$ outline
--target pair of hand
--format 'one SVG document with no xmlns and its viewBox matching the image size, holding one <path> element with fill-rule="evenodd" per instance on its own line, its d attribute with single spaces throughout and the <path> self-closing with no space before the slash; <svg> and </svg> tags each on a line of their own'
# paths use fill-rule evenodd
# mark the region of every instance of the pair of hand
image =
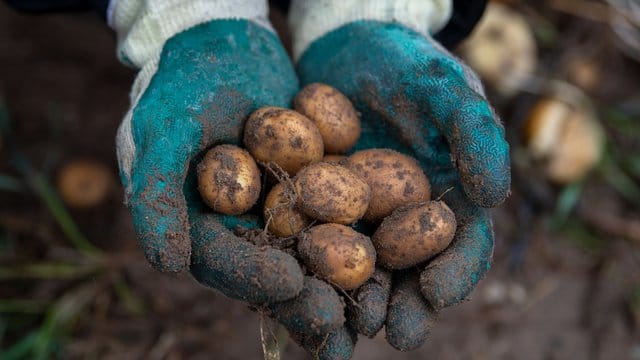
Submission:
<svg viewBox="0 0 640 360">
<path fill-rule="evenodd" d="M 362 115 L 362 135 L 354 150 L 377 147 L 392 148 L 417 158 L 432 183 L 432 197 L 441 196 L 457 215 L 458 227 L 453 244 L 423 269 L 390 275 L 381 270 L 367 285 L 369 290 L 354 294 L 363 304 L 375 298 L 390 303 L 380 308 L 390 344 L 404 351 L 421 345 L 437 310 L 465 299 L 490 266 L 493 249 L 492 225 L 487 207 L 495 206 L 508 195 L 510 179 L 508 149 L 501 124 L 484 98 L 476 77 L 434 41 L 397 24 L 364 21 L 348 24 L 315 41 L 303 54 L 295 70 L 276 35 L 247 20 L 216 20 L 193 27 L 166 41 L 157 70 L 132 112 L 131 128 L 136 154 L 129 174 L 123 174 L 123 182 L 131 190 L 127 199 L 141 246 L 152 265 L 163 272 L 177 272 L 188 269 L 198 281 L 231 297 L 267 308 L 275 318 L 285 325 L 300 344 L 321 358 L 350 358 L 355 342 L 354 330 L 370 335 L 380 329 L 379 319 L 367 326 L 366 306 L 354 307 L 347 299 L 349 319 L 345 321 L 344 301 L 329 284 L 303 274 L 296 260 L 286 253 L 269 247 L 258 247 L 233 235 L 231 229 L 238 225 L 253 227 L 260 225 L 251 217 L 232 217 L 215 214 L 204 206 L 196 189 L 194 171 L 199 158 L 211 145 L 241 142 L 244 122 L 252 111 L 266 105 L 289 107 L 300 86 L 314 81 L 329 84 L 348 96 Z"/>
</svg>

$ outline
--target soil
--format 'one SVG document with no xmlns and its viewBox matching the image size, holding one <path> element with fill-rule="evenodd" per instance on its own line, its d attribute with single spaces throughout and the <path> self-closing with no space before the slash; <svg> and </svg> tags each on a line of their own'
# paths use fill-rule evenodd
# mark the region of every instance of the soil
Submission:
<svg viewBox="0 0 640 360">
<path fill-rule="evenodd" d="M 640 286 L 640 243 L 630 234 L 611 233 L 596 221 L 576 224 L 581 214 L 572 217 L 562 231 L 551 231 L 550 223 L 558 190 L 539 179 L 538 173 L 515 173 L 512 194 L 505 204 L 493 211 L 496 241 L 493 267 L 467 302 L 441 311 L 426 343 L 419 349 L 401 354 L 386 343 L 383 331 L 372 339 L 360 335 L 353 359 L 410 359 L 421 358 L 452 359 L 639 359 L 640 347 L 640 308 L 638 297 Z M 24 272 L 16 279 L 0 278 L 0 299 L 26 299 L 49 307 L 78 286 L 92 290 L 89 304 L 69 329 L 56 334 L 60 358 L 179 359 L 261 359 L 260 314 L 240 302 L 233 301 L 202 286 L 187 275 L 164 275 L 150 268 L 137 244 L 128 210 L 124 206 L 121 188 L 98 208 L 70 211 L 83 234 L 106 254 L 107 266 L 100 276 L 36 277 Z M 29 16 L 17 13 L 0 2 L 0 90 L 11 118 L 12 138 L 3 140 L 0 149 L 0 174 L 20 178 L 15 159 L 8 151 L 9 142 L 17 143 L 24 158 L 47 179 L 54 180 L 56 170 L 72 158 L 89 158 L 109 166 L 114 177 L 118 175 L 114 141 L 117 127 L 128 106 L 128 93 L 136 72 L 119 64 L 115 57 L 115 37 L 95 14 Z M 3 269 L 19 269 L 33 263 L 69 262 L 81 266 L 90 260 L 75 250 L 39 197 L 32 191 L 0 192 L 0 263 Z M 589 93 L 608 105 L 637 96 L 638 65 L 620 56 L 611 39 L 597 43 L 607 58 L 601 75 L 609 78 L 602 87 Z M 578 204 L 596 204 L 608 214 L 626 214 L 618 219 L 638 220 L 639 208 L 598 177 L 593 176 Z M 25 310 L 0 312 L 0 328 L 10 324 L 0 335 L 0 350 L 6 349 L 43 324 L 46 317 L 38 307 L 33 314 Z M 571 48 L 580 37 L 575 35 L 610 36 L 606 25 L 553 14 L 544 21 L 558 25 L 565 39 L 557 44 L 557 49 L 544 48 L 547 53 Z M 282 359 L 309 359 L 308 355 L 291 341 L 286 343 Z M 638 150 L 637 138 L 607 130 L 616 145 L 624 144 Z M 503 111 L 513 115 L 506 127 L 514 127 L 521 101 L 503 106 Z M 115 283 L 128 285 L 129 296 L 116 289 Z M 560 55 L 543 60 L 547 66 Z"/>
</svg>

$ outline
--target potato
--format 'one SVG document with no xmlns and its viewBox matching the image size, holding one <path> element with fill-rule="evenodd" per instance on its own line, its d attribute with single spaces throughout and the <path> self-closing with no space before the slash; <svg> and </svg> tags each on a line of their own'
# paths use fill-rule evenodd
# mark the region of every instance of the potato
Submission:
<svg viewBox="0 0 640 360">
<path fill-rule="evenodd" d="M 602 130 L 598 124 L 595 115 L 589 108 L 582 106 L 574 106 L 558 98 L 548 97 L 538 101 L 530 112 L 524 127 L 524 136 L 529 154 L 543 166 L 545 176 L 557 184 L 567 184 L 578 181 L 591 171 L 599 162 L 603 152 L 604 144 Z"/>
<path fill-rule="evenodd" d="M 334 88 L 324 84 L 318 83 L 314 83 L 306 86 L 296 95 L 293 102 L 295 110 L 304 115 L 313 121 L 319 129 L 322 136 L 326 152 L 333 154 L 342 154 L 349 150 L 356 142 L 360 136 L 361 128 L 357 112 L 348 98 Z"/>
<path fill-rule="evenodd" d="M 256 202 L 259 196 L 261 187 L 260 178 L 260 172 L 255 162 L 248 152 L 234 145 L 219 145 L 209 150 L 197 167 L 198 179 L 198 189 L 205 203 L 217 212 L 229 215 L 239 215 L 250 209 Z"/>
<path fill-rule="evenodd" d="M 404 269 L 428 260 L 445 249 L 453 239 L 456 229 L 456 222 L 454 214 L 443 201 L 431 201 L 422 203 L 408 205 L 393 212 L 391 216 L 385 218 L 380 226 L 373 235 L 372 240 L 377 252 L 379 264 L 389 269 Z"/>
<path fill-rule="evenodd" d="M 426 201 L 430 199 L 430 183 L 415 159 L 389 149 L 369 149 L 354 153 L 346 161 L 345 166 L 350 169 L 367 182 L 371 189 L 372 197 L 364 219 L 373 222 L 388 216 L 397 208 L 410 203 Z"/>
<path fill-rule="evenodd" d="M 323 157 L 321 161 L 335 164 L 339 164 L 348 157 L 345 156 L 343 155 L 336 155 L 328 154 Z"/>
<path fill-rule="evenodd" d="M 460 53 L 469 65 L 473 69 L 491 86 L 505 97 L 511 97 L 517 94 L 536 70 L 538 60 L 536 39 L 533 29 L 522 14 L 508 6 L 491 1 L 487 6 L 484 15 L 474 30 L 472 35 L 460 46 Z"/>
<path fill-rule="evenodd" d="M 96 206 L 104 202 L 108 196 L 111 190 L 115 189 L 115 182 L 110 169 L 101 163 L 87 160 L 73 160 L 62 167 L 59 172 L 57 178 L 57 189 L 62 199 L 68 206 L 76 208 L 88 208 Z"/>
<path fill-rule="evenodd" d="M 263 213 L 265 221 L 268 225 L 268 230 L 278 237 L 288 237 L 297 234 L 310 224 L 311 220 L 296 208 L 297 198 L 295 189 L 283 182 L 274 186 L 267 196 L 265 200 Z"/>
<path fill-rule="evenodd" d="M 376 255 L 375 250 L 369 238 L 344 225 L 330 223 L 315 226 L 303 234 L 298 245 L 298 251 L 304 264 L 318 276 L 335 284 L 345 290 L 355 289 L 365 282 L 372 274 L 374 270 Z"/>
<path fill-rule="evenodd" d="M 303 167 L 321 160 L 324 154 L 324 145 L 319 131 L 312 121 L 300 114 L 292 110 L 275 107 L 264 107 L 252 113 L 245 126 L 244 135 L 244 143 L 247 149 L 257 161 L 266 163 L 273 162 L 279 166 L 291 176 L 295 175 Z"/>
<path fill-rule="evenodd" d="M 367 183 L 351 171 L 343 166 L 321 162 L 307 167 L 300 171 L 294 179 L 294 183 L 299 197 L 299 206 L 303 213 L 312 218 L 326 222 L 330 222 L 342 224 L 351 224 L 362 218 L 366 211 L 371 197 L 371 191 Z"/>
</svg>

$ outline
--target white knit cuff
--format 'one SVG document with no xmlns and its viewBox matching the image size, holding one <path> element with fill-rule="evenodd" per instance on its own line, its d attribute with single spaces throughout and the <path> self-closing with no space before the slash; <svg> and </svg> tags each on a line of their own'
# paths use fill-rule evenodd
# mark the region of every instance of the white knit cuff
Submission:
<svg viewBox="0 0 640 360">
<path fill-rule="evenodd" d="M 268 5 L 266 0 L 111 0 L 107 9 L 107 19 L 110 26 L 116 31 L 118 39 L 118 56 L 124 63 L 141 69 L 148 61 L 157 59 L 165 42 L 174 35 L 196 25 L 215 19 L 245 19 L 250 20 L 272 31 L 274 31 L 268 21 Z"/>
<path fill-rule="evenodd" d="M 424 35 L 430 35 L 443 28 L 448 22 L 451 16 L 453 7 L 452 0 L 293 0 L 289 15 L 289 23 L 293 38 L 293 46 L 294 60 L 298 58 L 314 40 L 339 27 L 357 20 L 373 20 L 400 23 Z"/>
</svg>

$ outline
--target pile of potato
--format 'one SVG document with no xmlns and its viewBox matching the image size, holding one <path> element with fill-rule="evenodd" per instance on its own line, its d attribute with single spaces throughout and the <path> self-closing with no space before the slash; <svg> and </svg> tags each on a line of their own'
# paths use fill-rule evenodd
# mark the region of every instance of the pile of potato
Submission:
<svg viewBox="0 0 640 360">
<path fill-rule="evenodd" d="M 443 201 L 430 201 L 430 183 L 415 159 L 389 149 L 370 149 L 358 151 L 347 157 L 343 155 L 352 148 L 360 136 L 360 122 L 358 114 L 348 99 L 335 89 L 323 84 L 310 84 L 294 98 L 294 110 L 275 107 L 264 107 L 254 112 L 246 122 L 243 140 L 246 150 L 233 145 L 219 145 L 209 150 L 198 167 L 198 186 L 204 201 L 215 211 L 230 215 L 243 214 L 253 208 L 260 198 L 262 183 L 258 164 L 272 172 L 278 180 L 267 193 L 262 207 L 266 231 L 270 237 L 296 239 L 295 256 L 315 275 L 345 290 L 356 289 L 370 278 L 377 264 L 388 269 L 404 269 L 426 261 L 445 249 L 453 239 L 456 227 L 455 215 Z M 371 238 L 353 229 L 358 220 L 378 227 Z"/>
</svg>

